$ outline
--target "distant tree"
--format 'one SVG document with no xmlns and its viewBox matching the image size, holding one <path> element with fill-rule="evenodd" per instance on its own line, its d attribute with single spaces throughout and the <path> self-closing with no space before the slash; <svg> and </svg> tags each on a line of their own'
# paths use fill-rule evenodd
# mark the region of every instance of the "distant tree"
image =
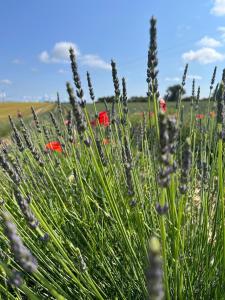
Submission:
<svg viewBox="0 0 225 300">
<path fill-rule="evenodd" d="M 104 97 L 99 97 L 97 100 L 97 102 L 104 103 L 105 100 L 106 102 L 107 103 L 112 103 L 114 98 L 114 96 L 106 96 Z"/>
<path fill-rule="evenodd" d="M 185 89 L 179 84 L 175 84 L 177 85 L 169 86 L 166 91 L 165 100 L 170 101 L 174 101 L 175 103 L 178 99 L 180 94 L 181 96 L 184 95 L 186 93 Z"/>
<path fill-rule="evenodd" d="M 148 100 L 148 98 L 143 96 L 133 96 L 129 98 L 128 101 L 129 102 L 147 102 Z"/>
</svg>

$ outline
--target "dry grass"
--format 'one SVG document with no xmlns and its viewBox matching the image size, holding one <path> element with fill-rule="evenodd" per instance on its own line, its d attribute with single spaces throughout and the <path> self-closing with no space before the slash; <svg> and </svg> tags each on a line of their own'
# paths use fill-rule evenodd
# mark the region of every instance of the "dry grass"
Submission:
<svg viewBox="0 0 225 300">
<path fill-rule="evenodd" d="M 25 103 L 16 102 L 14 103 L 0 103 L 0 122 L 3 121 L 8 120 L 8 115 L 11 115 L 12 117 L 16 117 L 19 110 L 21 112 L 24 117 L 29 117 L 31 114 L 31 107 L 32 105 L 37 112 L 38 113 L 42 113 L 51 110 L 54 106 L 54 104 L 50 103 L 31 103 L 33 102 Z"/>
</svg>

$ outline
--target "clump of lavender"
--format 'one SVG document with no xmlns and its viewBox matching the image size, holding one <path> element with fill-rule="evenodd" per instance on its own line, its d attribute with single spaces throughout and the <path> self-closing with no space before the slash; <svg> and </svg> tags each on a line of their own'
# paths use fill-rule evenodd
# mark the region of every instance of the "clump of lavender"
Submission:
<svg viewBox="0 0 225 300">
<path fill-rule="evenodd" d="M 176 171 L 176 164 L 172 156 L 176 152 L 176 148 L 178 132 L 175 118 L 171 117 L 168 120 L 164 113 L 160 113 L 159 116 L 160 139 L 160 156 L 161 166 L 159 171 L 158 180 L 159 185 L 163 188 L 169 187 L 170 179 L 171 174 Z M 163 207 L 157 202 L 156 207 L 157 212 L 161 215 L 167 213 L 168 209 L 168 205 L 166 202 Z"/>
<path fill-rule="evenodd" d="M 72 115 L 72 110 L 70 110 L 68 116 L 67 120 L 68 118 L 67 129 L 69 137 L 69 141 L 72 143 L 74 141 L 73 132 L 73 128 L 72 124 L 73 120 Z"/>
<path fill-rule="evenodd" d="M 71 63 L 71 67 L 73 76 L 74 83 L 77 89 L 76 92 L 77 96 L 80 100 L 80 104 L 82 108 L 83 107 L 86 105 L 86 101 L 83 99 L 84 95 L 83 89 L 82 89 L 81 85 L 80 76 L 79 76 L 77 64 L 76 59 L 75 53 L 73 48 L 70 48 L 69 50 Z"/>
<path fill-rule="evenodd" d="M 215 109 L 216 108 L 217 96 L 219 87 L 219 83 L 218 82 L 215 88 L 212 96 L 213 102 L 213 108 Z"/>
<path fill-rule="evenodd" d="M 48 142 L 50 139 L 50 134 L 48 129 L 44 124 L 42 127 L 45 137 L 47 140 Z"/>
<path fill-rule="evenodd" d="M 192 154 L 190 144 L 190 138 L 187 138 L 185 143 L 182 155 L 181 169 L 181 173 L 180 184 L 179 189 L 181 194 L 185 194 L 187 190 L 188 187 L 187 186 L 189 178 L 189 174 L 191 166 L 191 162 Z"/>
<path fill-rule="evenodd" d="M 184 90 L 184 87 L 186 83 L 187 74 L 188 70 L 188 64 L 186 64 L 184 70 L 184 72 L 182 78 L 182 82 L 180 86 L 179 87 L 177 100 L 176 104 L 176 108 L 178 108 L 181 101 L 182 90 Z"/>
<path fill-rule="evenodd" d="M 113 99 L 112 106 L 112 123 L 114 123 L 116 122 L 115 115 L 115 102 L 118 101 L 119 101 L 120 94 L 119 81 L 117 73 L 116 63 L 112 60 L 111 61 L 112 74 L 113 82 L 114 86 L 115 96 Z"/>
<path fill-rule="evenodd" d="M 42 132 L 41 129 L 40 123 L 37 115 L 33 107 L 31 107 L 31 109 L 35 123 L 38 133 L 41 133 Z"/>
<path fill-rule="evenodd" d="M 215 67 L 213 73 L 210 86 L 210 91 L 212 91 L 214 83 L 215 83 L 216 74 L 217 70 L 217 67 Z"/>
<path fill-rule="evenodd" d="M 51 111 L 50 113 L 50 117 L 52 122 L 54 126 L 58 137 L 61 137 L 62 136 L 62 132 L 60 130 L 56 120 L 53 113 Z"/>
<path fill-rule="evenodd" d="M 104 166 L 108 165 L 107 164 L 107 161 L 104 155 L 101 143 L 102 142 L 98 139 L 100 138 L 96 138 L 96 144 L 99 155 L 100 158 L 103 165 Z"/>
<path fill-rule="evenodd" d="M 169 117 L 167 123 L 168 121 L 168 128 L 169 140 L 169 144 L 170 154 L 175 154 L 176 152 L 177 145 L 178 133 L 177 122 L 175 117 L 174 116 L 170 116 L 172 117 Z"/>
<path fill-rule="evenodd" d="M 83 137 L 83 135 L 86 129 L 86 122 L 85 117 L 81 108 L 79 104 L 76 100 L 75 95 L 73 89 L 70 84 L 70 83 L 67 82 L 66 87 L 67 85 L 67 90 L 69 97 L 69 98 L 73 111 L 76 122 L 77 129 L 79 134 L 82 139 Z"/>
<path fill-rule="evenodd" d="M 149 243 L 149 251 L 148 264 L 148 268 L 146 272 L 146 280 L 148 292 L 148 299 L 153 300 L 160 300 L 164 299 L 163 275 L 163 264 L 161 254 L 160 244 L 159 240 L 155 237 L 152 237 Z"/>
<path fill-rule="evenodd" d="M 17 145 L 20 152 L 23 152 L 25 148 L 24 147 L 22 140 L 18 131 L 11 117 L 12 116 L 9 116 L 9 120 L 12 128 L 13 130 L 14 135 L 14 139 Z"/>
<path fill-rule="evenodd" d="M 93 102 L 95 101 L 95 97 L 93 89 L 91 80 L 89 72 L 87 72 L 87 79 L 89 91 L 90 97 Z"/>
<path fill-rule="evenodd" d="M 150 43 L 148 53 L 147 73 L 147 78 L 146 80 L 148 84 L 148 96 L 150 96 L 155 95 L 157 99 L 159 95 L 158 88 L 158 82 L 157 78 L 158 72 L 157 67 L 158 63 L 157 54 L 157 30 L 156 26 L 157 22 L 156 18 L 153 15 L 150 21 Z"/>
<path fill-rule="evenodd" d="M 222 74 L 222 80 L 225 85 L 225 69 L 224 67 Z"/>
<path fill-rule="evenodd" d="M 192 97 L 191 106 L 193 106 L 195 99 L 195 79 L 193 79 L 192 84 Z"/>
<path fill-rule="evenodd" d="M 36 161 L 38 162 L 41 167 L 42 165 L 43 167 L 44 163 L 35 147 L 34 146 L 31 140 L 28 130 L 25 125 L 24 121 L 23 120 L 21 116 L 20 120 L 23 136 L 26 144 L 28 148 L 31 152 Z"/>
<path fill-rule="evenodd" d="M 125 171 L 126 178 L 126 182 L 128 191 L 128 195 L 130 196 L 134 196 L 135 193 L 134 188 L 132 174 L 132 157 L 129 153 L 128 144 L 127 146 L 125 141 L 125 145 L 122 146 L 122 158 Z"/>
<path fill-rule="evenodd" d="M 188 70 L 188 64 L 186 64 L 185 67 L 182 79 L 182 87 L 184 87 L 186 83 L 186 79 Z"/>
<path fill-rule="evenodd" d="M 127 101 L 128 103 L 127 94 L 126 83 L 125 78 L 122 78 L 122 95 L 123 111 L 123 116 L 122 123 L 125 125 L 127 122 L 128 108 Z"/>
<path fill-rule="evenodd" d="M 22 240 L 21 239 L 17 233 L 17 229 L 15 224 L 11 221 L 10 217 L 7 212 L 3 212 L 2 215 L 3 220 L 5 227 L 5 228 L 4 232 L 7 237 L 9 240 L 11 248 L 11 250 L 14 256 L 15 260 L 20 266 L 24 270 L 29 273 L 33 273 L 37 271 L 38 267 L 38 264 L 36 259 L 31 253 L 23 244 Z"/>
<path fill-rule="evenodd" d="M 29 205 L 30 201 L 29 195 L 26 199 L 25 197 L 23 196 L 18 188 L 15 188 L 14 191 L 14 195 L 17 202 L 23 214 L 29 225 L 32 229 L 36 229 L 39 224 L 38 220 L 36 218 L 33 214 L 31 210 Z"/>
<path fill-rule="evenodd" d="M 61 105 L 59 93 L 57 91 L 57 108 L 60 115 L 62 116 L 62 106 Z"/>
<path fill-rule="evenodd" d="M 195 105 L 195 110 L 198 111 L 199 107 L 200 93 L 200 87 L 199 85 L 197 92 L 196 100 Z"/>
<path fill-rule="evenodd" d="M 23 284 L 23 280 L 21 272 L 18 271 L 14 269 L 14 271 L 13 269 L 10 275 L 9 280 L 10 281 L 8 281 L 10 285 L 12 285 L 14 287 L 18 288 Z"/>
<path fill-rule="evenodd" d="M 224 118 L 224 99 L 225 93 L 224 88 L 224 84 L 222 81 L 219 86 L 218 92 L 217 95 L 217 123 L 219 124 L 223 124 Z"/>
<path fill-rule="evenodd" d="M 0 152 L 0 165 L 6 172 L 14 183 L 17 185 L 20 183 L 20 177 L 13 167 L 10 164 L 7 160 L 5 155 L 4 154 Z"/>
<path fill-rule="evenodd" d="M 159 114 L 160 136 L 160 158 L 162 166 L 159 172 L 159 175 L 158 182 L 161 187 L 167 187 L 169 186 L 171 170 L 170 167 L 170 151 L 169 142 L 168 123 L 165 114 L 161 113 Z"/>
</svg>

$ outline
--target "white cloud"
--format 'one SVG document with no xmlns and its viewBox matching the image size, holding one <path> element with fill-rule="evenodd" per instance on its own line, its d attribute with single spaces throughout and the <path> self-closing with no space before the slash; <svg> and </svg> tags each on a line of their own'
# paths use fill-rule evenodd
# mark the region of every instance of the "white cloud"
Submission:
<svg viewBox="0 0 225 300">
<path fill-rule="evenodd" d="M 202 47 L 207 47 L 214 48 L 219 47 L 223 44 L 221 42 L 213 38 L 207 37 L 209 36 L 204 36 L 197 44 Z"/>
<path fill-rule="evenodd" d="M 97 55 L 87 54 L 88 55 L 84 55 L 81 57 L 81 61 L 83 65 L 87 65 L 87 66 L 99 68 L 107 70 L 111 70 L 111 65 L 103 60 Z"/>
<path fill-rule="evenodd" d="M 194 80 L 192 79 L 198 80 L 202 80 L 202 76 L 198 75 L 187 75 L 187 79 Z"/>
<path fill-rule="evenodd" d="M 58 72 L 60 74 L 64 74 L 68 72 L 64 69 L 59 69 Z"/>
<path fill-rule="evenodd" d="M 82 55 L 79 50 L 75 43 L 69 42 L 59 42 L 54 45 L 53 49 L 49 52 L 48 51 L 44 51 L 39 54 L 39 60 L 44 63 L 65 63 L 69 62 L 69 48 L 73 48 L 77 57 L 81 62 L 81 64 L 91 67 L 99 68 L 107 70 L 110 70 L 111 68 L 110 64 L 106 62 L 101 58 L 97 55 L 93 54 L 86 54 Z M 61 68 L 58 72 L 62 74 L 63 73 L 65 73 Z"/>
<path fill-rule="evenodd" d="M 221 37 L 224 42 L 225 40 L 225 27 L 221 26 L 216 29 L 221 33 Z"/>
<path fill-rule="evenodd" d="M 60 42 L 56 43 L 51 51 L 52 52 L 44 51 L 39 54 L 39 58 L 41 62 L 46 63 L 65 63 L 69 61 L 69 48 L 71 48 L 71 46 L 74 50 L 76 55 L 79 56 L 80 54 L 78 47 L 73 43 L 71 42 Z"/>
<path fill-rule="evenodd" d="M 11 62 L 14 64 L 22 64 L 23 63 L 20 59 L 16 58 Z"/>
<path fill-rule="evenodd" d="M 8 79 L 4 79 L 0 80 L 0 82 L 1 84 L 10 85 L 12 84 L 12 81 Z"/>
<path fill-rule="evenodd" d="M 217 61 L 221 61 L 224 60 L 225 56 L 225 55 L 222 54 L 218 52 L 214 49 L 206 47 L 204 47 L 200 49 L 195 51 L 191 50 L 190 51 L 183 54 L 182 56 L 183 60 L 188 61 L 196 61 L 200 63 L 201 64 L 208 64 L 213 63 Z"/>
<path fill-rule="evenodd" d="M 172 82 L 170 81 L 179 82 L 180 80 L 180 78 L 178 77 L 167 77 L 166 76 L 165 81 L 169 81 Z"/>
<path fill-rule="evenodd" d="M 210 12 L 211 12 L 211 14 L 218 16 L 224 16 L 225 14 L 225 0 L 213 0 L 213 5 L 214 3 L 213 7 Z"/>
</svg>

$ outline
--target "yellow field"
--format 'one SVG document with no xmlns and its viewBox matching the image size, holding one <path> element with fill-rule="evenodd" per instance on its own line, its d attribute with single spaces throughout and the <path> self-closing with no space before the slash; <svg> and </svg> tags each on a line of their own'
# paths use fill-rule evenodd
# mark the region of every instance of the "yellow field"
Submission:
<svg viewBox="0 0 225 300">
<path fill-rule="evenodd" d="M 26 103 L 18 103 L 14 102 L 16 103 L 0 103 L 0 122 L 6 122 L 4 121 L 8 120 L 8 116 L 10 115 L 13 117 L 17 117 L 18 110 L 20 112 L 21 112 L 23 117 L 27 117 L 31 116 L 31 106 L 33 106 L 37 114 L 41 114 L 50 110 L 54 107 L 54 104 L 50 103 L 30 103 L 32 102 Z"/>
<path fill-rule="evenodd" d="M 0 137 L 6 136 L 9 134 L 10 130 L 9 122 L 8 118 L 9 114 L 12 118 L 16 119 L 19 111 L 22 115 L 24 119 L 28 120 L 32 117 L 31 106 L 33 107 L 38 115 L 42 115 L 47 112 L 53 109 L 55 105 L 54 103 L 41 103 L 33 102 L 35 103 L 30 102 L 28 103 L 15 102 L 11 103 L 0 103 Z"/>
</svg>

